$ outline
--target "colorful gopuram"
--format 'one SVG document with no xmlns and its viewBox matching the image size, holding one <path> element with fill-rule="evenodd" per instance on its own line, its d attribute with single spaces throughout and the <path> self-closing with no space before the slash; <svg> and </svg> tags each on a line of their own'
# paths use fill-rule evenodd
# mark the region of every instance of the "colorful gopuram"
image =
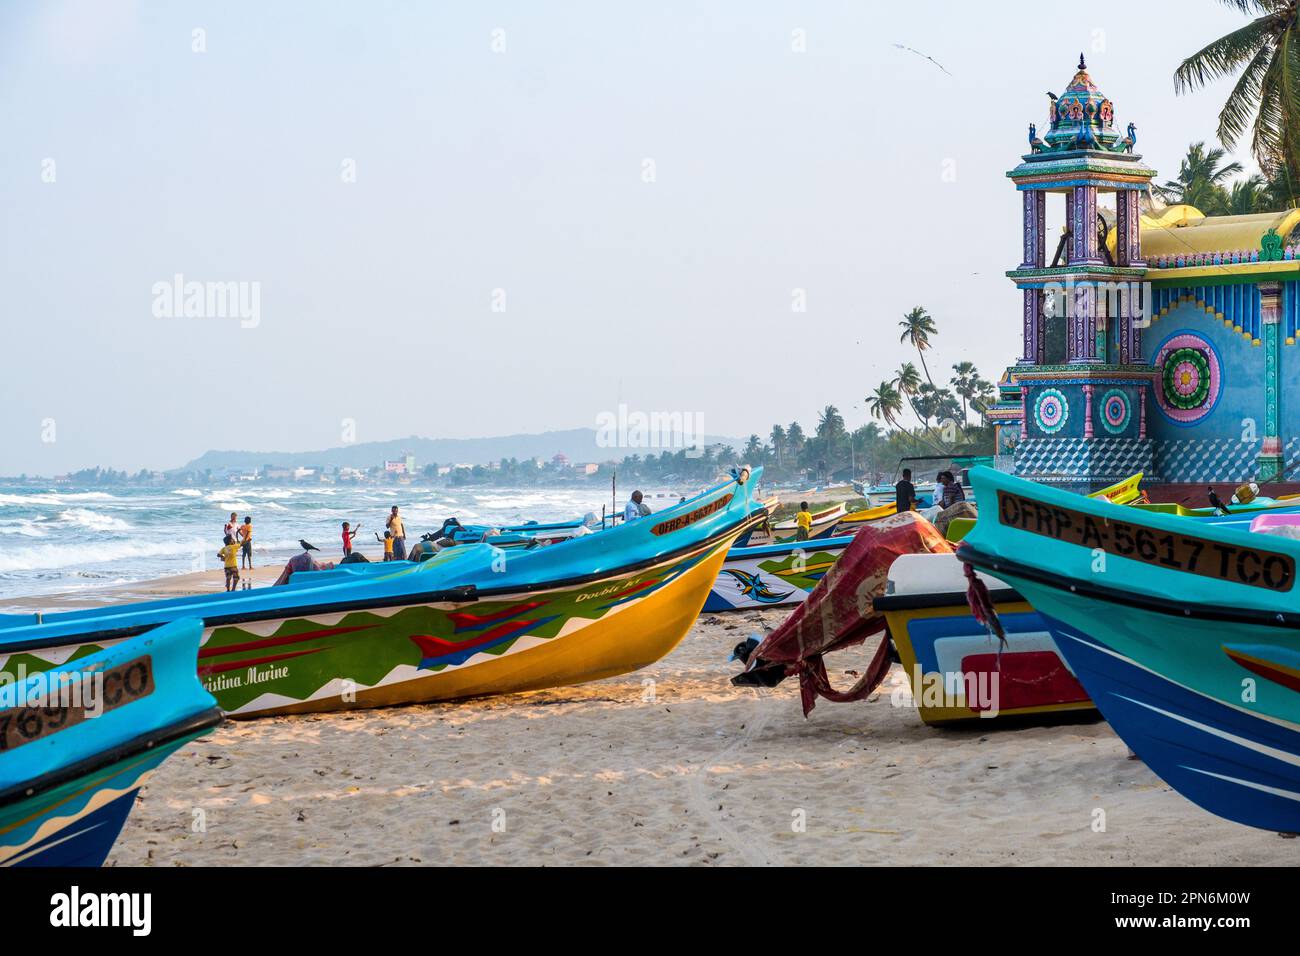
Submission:
<svg viewBox="0 0 1300 956">
<path fill-rule="evenodd" d="M 1083 491 L 1097 490 L 1141 470 L 1150 484 L 1196 484 L 1278 480 L 1300 453 L 1300 402 L 1291 410 L 1283 396 L 1300 382 L 1300 352 L 1294 350 L 1300 325 L 1300 266 L 1296 235 L 1300 211 L 1208 218 L 1192 206 L 1153 206 L 1148 185 L 1155 174 L 1134 151 L 1136 127 L 1130 122 L 1123 136 L 1114 127 L 1114 105 L 1095 87 L 1081 55 L 1076 74 L 1060 96 L 1052 97 L 1047 131 L 1029 126 L 1030 151 L 1009 174 L 1023 201 L 1023 253 L 1020 265 L 1007 273 L 1023 297 L 1023 352 L 1000 382 L 1002 401 L 986 414 L 996 427 L 998 454 L 1022 476 Z M 1046 234 L 1049 202 L 1064 203 L 1064 225 L 1058 237 Z"/>
</svg>

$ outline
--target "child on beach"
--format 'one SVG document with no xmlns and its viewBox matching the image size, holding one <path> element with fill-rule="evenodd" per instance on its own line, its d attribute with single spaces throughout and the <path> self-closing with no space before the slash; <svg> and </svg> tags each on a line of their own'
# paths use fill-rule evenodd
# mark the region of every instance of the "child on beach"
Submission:
<svg viewBox="0 0 1300 956">
<path fill-rule="evenodd" d="M 353 546 L 353 539 L 359 531 L 361 526 L 358 524 L 355 529 L 351 529 L 348 521 L 342 522 L 342 532 L 343 554 L 345 558 L 352 554 Z"/>
<path fill-rule="evenodd" d="M 239 580 L 239 571 L 238 564 L 239 548 L 232 535 L 228 534 L 224 536 L 224 546 L 218 553 L 218 557 L 224 561 L 225 581 L 225 591 L 230 592 L 236 590 Z"/>
<path fill-rule="evenodd" d="M 801 502 L 800 509 L 796 517 L 796 523 L 797 527 L 796 540 L 801 541 L 805 541 L 809 539 L 811 530 L 812 520 L 808 502 Z"/>
<path fill-rule="evenodd" d="M 391 531 L 386 530 L 382 539 L 376 533 L 376 539 L 382 543 L 384 556 L 383 559 L 385 562 L 392 561 L 394 552 L 393 537 Z"/>
<path fill-rule="evenodd" d="M 253 567 L 252 562 L 252 537 L 253 529 L 251 516 L 245 516 L 243 524 L 239 526 L 238 533 L 242 557 L 241 564 L 251 571 Z"/>
</svg>

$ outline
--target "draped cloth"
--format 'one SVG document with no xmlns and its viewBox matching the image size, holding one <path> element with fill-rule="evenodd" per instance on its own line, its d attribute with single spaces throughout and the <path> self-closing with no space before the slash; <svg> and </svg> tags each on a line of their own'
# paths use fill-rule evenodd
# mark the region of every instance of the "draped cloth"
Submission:
<svg viewBox="0 0 1300 956">
<path fill-rule="evenodd" d="M 903 512 L 870 522 L 859 533 L 806 600 L 750 653 L 747 670 L 733 678 L 734 685 L 771 686 L 788 677 L 798 676 L 805 717 L 813 710 L 818 696 L 838 703 L 864 699 L 881 683 L 890 666 L 889 640 L 883 640 L 866 671 L 851 688 L 840 691 L 831 686 L 822 655 L 861 643 L 885 628 L 884 614 L 875 610 L 873 600 L 884 594 L 890 565 L 899 555 L 917 553 L 951 553 L 954 549 L 929 521 L 914 512 Z"/>
</svg>

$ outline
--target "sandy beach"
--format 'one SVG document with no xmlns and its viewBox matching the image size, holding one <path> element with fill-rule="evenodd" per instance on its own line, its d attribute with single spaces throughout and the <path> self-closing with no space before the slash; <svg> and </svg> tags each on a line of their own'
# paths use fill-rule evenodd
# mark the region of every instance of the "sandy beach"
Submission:
<svg viewBox="0 0 1300 956">
<path fill-rule="evenodd" d="M 1103 721 L 1012 729 L 936 729 L 921 723 L 897 665 L 873 698 L 859 704 L 820 703 L 808 721 L 802 717 L 794 682 L 763 692 L 732 687 L 731 646 L 780 622 L 780 612 L 704 616 L 669 657 L 637 673 L 578 686 L 489 699 L 353 713 L 231 722 L 171 757 L 149 780 L 109 859 L 109 865 L 697 864 L 702 865 L 837 864 L 1292 865 L 1300 843 L 1215 818 L 1182 798 L 1136 760 Z M 52 609 L 220 587 L 218 572 L 9 604 Z M 850 684 L 874 647 L 841 652 L 829 668 L 836 682 Z M 255 571 L 258 585 L 270 583 L 276 570 Z"/>
</svg>

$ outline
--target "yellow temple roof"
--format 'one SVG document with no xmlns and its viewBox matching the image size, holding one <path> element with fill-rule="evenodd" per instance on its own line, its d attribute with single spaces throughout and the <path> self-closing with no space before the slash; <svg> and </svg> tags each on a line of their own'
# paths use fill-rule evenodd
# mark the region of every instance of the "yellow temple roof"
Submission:
<svg viewBox="0 0 1300 956">
<path fill-rule="evenodd" d="M 1291 209 L 1281 212 L 1207 217 L 1192 205 L 1174 205 L 1142 214 L 1140 218 L 1141 241 L 1143 257 L 1148 260 L 1161 256 L 1174 256 L 1204 253 L 1260 250 L 1261 238 L 1271 229 L 1285 241 L 1300 222 L 1300 209 Z"/>
</svg>

